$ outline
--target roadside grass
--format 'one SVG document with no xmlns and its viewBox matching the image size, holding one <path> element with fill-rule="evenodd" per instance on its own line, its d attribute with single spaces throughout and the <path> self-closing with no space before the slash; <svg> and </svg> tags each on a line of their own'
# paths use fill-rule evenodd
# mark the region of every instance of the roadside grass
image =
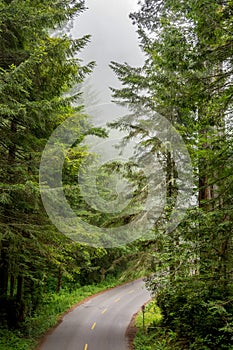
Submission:
<svg viewBox="0 0 233 350">
<path fill-rule="evenodd" d="M 176 350 L 187 349 L 187 347 L 184 348 L 181 344 L 176 341 L 176 336 L 173 332 L 167 331 L 158 327 L 158 329 L 153 330 L 149 330 L 146 334 L 141 328 L 137 333 L 133 344 L 135 350 Z"/>
<path fill-rule="evenodd" d="M 145 331 L 148 331 L 149 328 L 156 327 L 156 325 L 158 325 L 162 319 L 162 315 L 160 309 L 157 305 L 155 300 L 151 300 L 145 307 L 144 316 L 144 323 Z M 135 322 L 136 327 L 140 328 L 138 329 L 143 329 L 143 313 L 141 310 L 136 317 Z"/>
<path fill-rule="evenodd" d="M 124 282 L 123 279 L 115 278 L 113 279 L 107 279 L 102 283 L 95 285 L 90 285 L 81 287 L 73 291 L 62 290 L 58 293 L 51 293 L 45 294 L 44 299 L 40 306 L 38 308 L 35 314 L 30 317 L 28 317 L 22 325 L 20 330 L 12 331 L 5 328 L 0 328 L 0 349 L 5 350 L 32 350 L 36 349 L 40 339 L 48 330 L 56 325 L 64 313 L 70 309 L 70 308 L 88 297 L 105 290 L 119 285 Z"/>
<path fill-rule="evenodd" d="M 156 304 L 156 300 L 153 300 L 145 306 L 144 321 L 144 328 L 143 325 L 143 314 L 140 310 L 135 319 L 135 325 L 138 329 L 133 344 L 135 350 L 181 350 L 181 348 L 176 342 L 176 337 L 175 333 L 164 330 L 160 325 L 162 319 L 162 315 L 160 309 Z"/>
</svg>

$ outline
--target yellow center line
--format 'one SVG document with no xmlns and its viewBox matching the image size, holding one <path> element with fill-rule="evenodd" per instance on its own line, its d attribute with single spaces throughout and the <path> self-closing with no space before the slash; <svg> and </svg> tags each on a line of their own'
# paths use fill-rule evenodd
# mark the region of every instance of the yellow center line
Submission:
<svg viewBox="0 0 233 350">
<path fill-rule="evenodd" d="M 84 348 L 84 350 L 87 350 L 88 348 L 88 344 L 86 344 Z"/>
<path fill-rule="evenodd" d="M 130 294 L 134 292 L 136 290 L 132 290 L 127 293 Z"/>
<path fill-rule="evenodd" d="M 101 313 L 103 314 L 106 313 L 107 309 L 106 307 Z"/>
<path fill-rule="evenodd" d="M 94 329 L 96 326 L 96 322 L 92 325 L 91 330 L 95 330 Z"/>
<path fill-rule="evenodd" d="M 120 298 L 117 298 L 115 301 L 115 303 L 120 301 Z"/>
</svg>

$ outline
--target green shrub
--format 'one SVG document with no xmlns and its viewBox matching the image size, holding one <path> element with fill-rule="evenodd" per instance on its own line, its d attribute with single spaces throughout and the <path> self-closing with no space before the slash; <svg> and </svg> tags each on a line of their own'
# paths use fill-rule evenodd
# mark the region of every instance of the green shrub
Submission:
<svg viewBox="0 0 233 350">
<path fill-rule="evenodd" d="M 102 284 L 94 285 L 84 286 L 70 292 L 68 289 L 63 289 L 58 293 L 51 293 L 44 294 L 43 302 L 38 307 L 35 312 L 34 311 L 30 317 L 26 317 L 25 321 L 21 324 L 20 329 L 16 331 L 11 331 L 6 328 L 0 328 L 0 349 L 9 350 L 30 350 L 35 348 L 38 341 L 51 327 L 55 326 L 62 315 L 74 305 L 88 297 L 106 289 L 117 286 L 122 282 L 117 278 L 114 279 L 107 279 Z"/>
<path fill-rule="evenodd" d="M 162 319 L 162 316 L 161 311 L 157 304 L 155 300 L 154 300 L 150 302 L 145 306 L 144 319 L 145 328 L 153 327 L 160 323 Z M 143 313 L 141 312 L 139 312 L 136 318 L 135 323 L 136 327 L 141 328 L 143 327 Z"/>
<path fill-rule="evenodd" d="M 19 331 L 10 331 L 4 328 L 0 329 L 0 349 L 9 350 L 27 350 L 32 348 L 37 343 L 32 339 L 25 339 Z"/>
<path fill-rule="evenodd" d="M 216 291 L 214 296 L 211 289 L 204 282 L 196 281 L 190 279 L 188 284 L 176 285 L 175 288 L 168 288 L 163 290 L 158 294 L 157 299 L 158 304 L 161 309 L 163 317 L 162 322 L 162 326 L 170 329 L 177 334 L 177 338 L 185 338 L 188 342 L 188 349 L 202 350 L 207 349 L 230 349 L 233 344 L 233 305 L 231 300 L 226 302 L 226 297 L 222 300 Z"/>
</svg>

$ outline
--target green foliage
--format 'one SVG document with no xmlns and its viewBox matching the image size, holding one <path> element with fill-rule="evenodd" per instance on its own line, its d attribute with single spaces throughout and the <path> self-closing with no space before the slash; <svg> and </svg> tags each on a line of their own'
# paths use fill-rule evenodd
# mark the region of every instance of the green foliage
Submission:
<svg viewBox="0 0 233 350">
<path fill-rule="evenodd" d="M 133 343 L 134 347 L 135 350 L 152 350 L 156 349 L 161 350 L 180 350 L 187 349 L 184 347 L 184 343 L 181 342 L 177 343 L 177 337 L 175 333 L 171 331 L 172 330 L 167 331 L 158 324 L 159 325 L 155 328 L 150 329 L 145 333 L 142 328 L 139 328 L 137 332 Z"/>
<path fill-rule="evenodd" d="M 161 328 L 157 328 L 156 330 L 150 331 L 150 332 L 146 334 L 141 330 L 138 331 L 135 338 L 134 342 L 134 346 L 135 350 L 142 350 L 140 349 L 147 350 L 182 350 L 186 349 L 183 343 L 182 342 L 178 343 L 176 341 L 176 334 L 170 331 L 165 331 Z"/>
<path fill-rule="evenodd" d="M 172 337 L 172 333 L 171 331 L 168 338 L 164 333 L 162 338 L 161 335 L 161 330 L 160 325 L 162 321 L 163 317 L 162 316 L 161 311 L 157 304 L 157 301 L 154 299 L 148 303 L 145 307 L 144 320 L 144 329 L 143 326 L 143 315 L 141 311 L 137 314 L 135 321 L 135 325 L 138 329 L 136 336 L 133 342 L 135 350 L 151 350 L 156 349 L 163 350 L 167 350 L 172 349 L 168 345 L 170 342 Z M 172 348 L 175 350 L 176 347 Z"/>
<path fill-rule="evenodd" d="M 87 117 L 81 113 L 81 107 L 74 107 L 74 102 L 77 106 L 80 93 L 77 87 L 91 71 L 94 65 L 93 61 L 85 66 L 77 57 L 80 51 L 89 41 L 89 35 L 74 40 L 58 29 L 84 10 L 84 1 L 63 0 L 58 3 L 53 1 L 20 1 L 1 1 L 0 22 L 0 129 L 1 133 L 0 140 L 0 246 L 0 323 L 5 324 L 7 322 L 10 327 L 17 327 L 28 315 L 29 310 L 34 313 L 43 298 L 44 290 L 59 290 L 63 283 L 71 284 L 82 283 L 79 278 L 94 269 L 99 270 L 98 266 L 91 264 L 97 257 L 107 254 L 104 250 L 99 253 L 70 241 L 53 227 L 49 221 L 42 204 L 39 189 L 39 168 L 42 151 L 53 130 L 66 119 L 75 114 L 80 123 L 80 135 L 87 126 Z M 87 151 L 80 148 L 78 153 L 71 155 L 79 166 Z M 70 177 L 74 169 L 67 166 Z M 72 95 L 68 94 L 72 86 L 75 91 Z M 100 130 L 92 130 L 91 133 L 101 133 Z M 81 136 L 77 143 L 83 141 Z"/>
<path fill-rule="evenodd" d="M 140 2 L 139 12 L 131 14 L 132 21 L 137 25 L 140 45 L 145 55 L 145 64 L 141 67 L 130 67 L 127 63 L 123 64 L 112 62 L 111 66 L 123 85 L 121 89 L 112 89 L 115 101 L 128 107 L 133 113 L 111 124 L 112 126 L 127 131 L 126 140 L 136 136 L 141 137 L 139 158 L 152 154 L 159 154 L 166 172 L 167 200 L 163 215 L 154 228 L 154 241 L 150 244 L 155 250 L 150 252 L 151 268 L 155 270 L 148 283 L 158 301 L 166 330 L 171 329 L 177 338 L 172 344 L 170 348 L 174 349 L 177 343 L 183 349 L 216 349 L 232 347 L 231 327 L 232 323 L 232 259 L 233 255 L 232 232 L 232 163 L 232 111 L 233 107 L 232 90 L 232 38 L 228 35 L 232 28 L 232 2 L 215 2 L 211 0 L 195 1 L 146 0 Z M 193 190 L 193 209 L 186 211 L 186 217 L 176 230 L 169 232 L 164 227 L 177 199 L 177 189 L 178 179 L 172 152 L 164 152 L 164 147 L 157 138 L 149 135 L 144 131 L 145 115 L 153 124 L 153 116 L 156 111 L 170 121 L 182 136 L 190 153 L 193 162 L 195 186 Z M 170 346 L 166 340 L 165 348 Z"/>
<path fill-rule="evenodd" d="M 20 331 L 14 331 L 14 332 L 7 329 L 2 328 L 1 330 L 0 328 L 0 347 L 5 350 L 28 350 L 32 349 L 33 345 L 34 347 L 36 342 L 31 339 L 23 339 Z"/>
<path fill-rule="evenodd" d="M 156 300 L 154 300 L 150 302 L 145 306 L 144 317 L 144 322 L 145 328 L 149 328 L 154 327 L 161 322 L 162 318 L 161 310 L 160 309 L 157 304 Z M 143 313 L 141 312 L 140 311 L 136 318 L 136 322 L 135 323 L 136 327 L 141 328 L 143 327 Z"/>
<path fill-rule="evenodd" d="M 232 329 L 231 325 L 233 320 L 232 316 L 233 308 L 232 299 L 223 298 L 222 292 L 213 285 L 211 290 L 209 284 L 199 281 L 196 277 L 188 278 L 185 284 L 176 285 L 175 289 L 170 288 L 160 292 L 157 297 L 157 301 L 162 313 L 163 317 L 161 325 L 171 330 L 177 335 L 178 339 L 187 339 L 187 348 L 200 349 L 204 346 L 209 349 L 226 349 L 233 345 L 232 333 Z"/>
<path fill-rule="evenodd" d="M 144 331 L 139 331 L 141 332 L 138 332 L 134 341 L 134 344 L 135 350 L 152 350 L 153 348 L 153 344 L 154 336 L 152 335 L 149 337 L 142 332 Z"/>
<path fill-rule="evenodd" d="M 40 338 L 52 327 L 56 325 L 58 321 L 64 313 L 73 306 L 88 297 L 106 289 L 117 286 L 120 283 L 118 278 L 107 279 L 107 280 L 99 284 L 86 286 L 78 288 L 72 291 L 64 289 L 57 293 L 47 293 L 44 297 L 43 302 L 31 316 L 28 316 L 17 331 L 11 331 L 5 328 L 0 328 L 0 348 L 6 350 L 28 350 L 35 349 Z"/>
</svg>

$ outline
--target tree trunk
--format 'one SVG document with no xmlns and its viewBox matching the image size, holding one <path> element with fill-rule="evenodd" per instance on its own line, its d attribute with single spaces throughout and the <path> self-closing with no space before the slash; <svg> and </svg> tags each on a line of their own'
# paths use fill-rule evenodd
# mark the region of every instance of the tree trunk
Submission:
<svg viewBox="0 0 233 350">
<path fill-rule="evenodd" d="M 2 241 L 1 257 L 0 264 L 0 296 L 7 296 L 8 288 L 8 277 L 9 279 L 8 272 L 8 256 L 7 252 L 8 248 L 8 245 L 6 241 Z"/>
<path fill-rule="evenodd" d="M 12 299 L 14 295 L 15 281 L 15 276 L 12 274 L 11 273 L 10 280 L 10 296 Z"/>
<path fill-rule="evenodd" d="M 20 302 L 22 301 L 23 289 L 23 276 L 19 275 L 17 279 L 17 301 Z"/>
</svg>

